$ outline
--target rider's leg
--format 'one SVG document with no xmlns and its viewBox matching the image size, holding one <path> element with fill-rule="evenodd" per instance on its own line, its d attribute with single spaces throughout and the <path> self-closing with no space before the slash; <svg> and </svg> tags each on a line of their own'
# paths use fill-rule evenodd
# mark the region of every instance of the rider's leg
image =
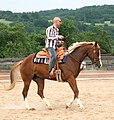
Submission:
<svg viewBox="0 0 114 120">
<path fill-rule="evenodd" d="M 52 67 L 53 69 L 56 61 L 56 53 L 54 48 L 50 47 L 48 48 L 47 49 L 49 53 L 51 58 L 50 61 L 49 68 L 49 72 L 53 71 L 52 70 Z"/>
</svg>

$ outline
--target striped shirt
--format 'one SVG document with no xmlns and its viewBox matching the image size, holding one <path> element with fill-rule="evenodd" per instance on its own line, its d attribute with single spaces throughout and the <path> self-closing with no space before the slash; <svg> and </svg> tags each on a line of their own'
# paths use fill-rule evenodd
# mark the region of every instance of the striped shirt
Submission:
<svg viewBox="0 0 114 120">
<path fill-rule="evenodd" d="M 51 47 L 53 47 L 55 50 L 57 47 L 57 42 L 59 42 L 58 36 L 59 34 L 59 29 L 57 28 L 53 25 L 49 27 L 46 29 L 46 38 L 45 42 L 46 44 L 46 48 Z"/>
</svg>

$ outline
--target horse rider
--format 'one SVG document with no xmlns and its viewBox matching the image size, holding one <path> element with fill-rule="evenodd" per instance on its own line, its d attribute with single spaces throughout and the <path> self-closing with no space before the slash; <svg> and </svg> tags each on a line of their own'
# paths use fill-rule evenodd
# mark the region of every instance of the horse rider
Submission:
<svg viewBox="0 0 114 120">
<path fill-rule="evenodd" d="M 49 74 L 49 76 L 51 79 L 54 73 L 54 68 L 56 60 L 56 54 L 55 50 L 57 49 L 57 44 L 62 41 L 62 39 L 65 37 L 61 35 L 59 35 L 59 29 L 58 28 L 61 24 L 61 19 L 59 17 L 55 17 L 53 20 L 53 25 L 49 26 L 46 30 L 46 41 L 45 39 L 46 46 L 45 46 L 48 51 L 51 58 L 50 59 L 49 70 L 48 68 Z"/>
</svg>

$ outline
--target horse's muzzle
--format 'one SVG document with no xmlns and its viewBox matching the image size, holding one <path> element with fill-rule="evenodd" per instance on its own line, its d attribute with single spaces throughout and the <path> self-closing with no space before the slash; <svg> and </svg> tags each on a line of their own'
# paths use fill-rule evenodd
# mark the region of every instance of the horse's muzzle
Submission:
<svg viewBox="0 0 114 120">
<path fill-rule="evenodd" d="M 96 67 L 100 68 L 102 65 L 100 61 L 98 61 L 95 63 L 95 67 Z"/>
</svg>

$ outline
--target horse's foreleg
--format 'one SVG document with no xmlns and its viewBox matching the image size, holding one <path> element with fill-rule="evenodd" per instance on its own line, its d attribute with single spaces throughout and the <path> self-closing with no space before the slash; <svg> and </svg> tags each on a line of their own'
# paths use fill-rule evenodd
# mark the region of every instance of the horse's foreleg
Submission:
<svg viewBox="0 0 114 120">
<path fill-rule="evenodd" d="M 43 94 L 44 86 L 44 79 L 39 78 L 37 81 L 34 81 L 37 83 L 38 87 L 38 94 L 44 102 L 48 107 L 50 110 L 53 109 L 53 108 L 49 102 L 44 96 Z"/>
<path fill-rule="evenodd" d="M 70 100 L 71 101 L 66 104 L 66 108 L 67 108 L 73 103 L 76 98 L 77 100 L 77 102 L 81 109 L 83 106 L 79 98 L 78 97 L 79 92 L 78 89 L 76 81 L 74 78 L 75 77 L 70 77 L 72 78 L 68 79 L 68 82 L 70 86 L 74 93 L 74 97 Z"/>
</svg>

